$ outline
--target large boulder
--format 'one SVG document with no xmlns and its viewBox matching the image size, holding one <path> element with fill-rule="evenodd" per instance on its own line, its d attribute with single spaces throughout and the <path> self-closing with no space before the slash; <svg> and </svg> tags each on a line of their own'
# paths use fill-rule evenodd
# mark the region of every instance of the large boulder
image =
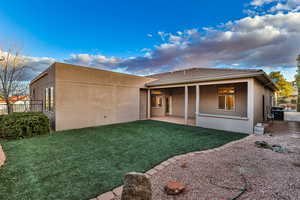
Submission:
<svg viewBox="0 0 300 200">
<path fill-rule="evenodd" d="M 151 183 L 149 179 L 143 174 L 141 173 L 131 172 L 126 174 L 124 180 L 124 184 L 122 193 L 121 200 L 152 200 L 152 196 Z"/>
<path fill-rule="evenodd" d="M 0 146 L 0 167 L 3 165 L 6 159 L 6 157 L 1 145 Z"/>
</svg>

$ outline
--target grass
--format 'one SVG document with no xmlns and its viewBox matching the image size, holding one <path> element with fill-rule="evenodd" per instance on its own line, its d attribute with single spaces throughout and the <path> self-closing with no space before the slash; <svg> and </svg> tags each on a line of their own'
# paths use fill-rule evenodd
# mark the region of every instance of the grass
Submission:
<svg viewBox="0 0 300 200">
<path fill-rule="evenodd" d="M 123 175 L 127 172 L 133 171 L 144 172 L 156 165 L 172 156 L 198 150 L 203 150 L 217 147 L 234 140 L 241 139 L 247 135 L 241 134 L 214 130 L 168 123 L 164 122 L 146 120 L 135 122 L 57 132 L 53 134 L 27 139 L 5 142 L 1 142 L 8 159 L 6 163 L 0 170 L 0 199 L 26 199 L 30 200 L 41 199 L 68 199 L 77 200 L 88 199 L 110 190 L 122 184 Z"/>
</svg>

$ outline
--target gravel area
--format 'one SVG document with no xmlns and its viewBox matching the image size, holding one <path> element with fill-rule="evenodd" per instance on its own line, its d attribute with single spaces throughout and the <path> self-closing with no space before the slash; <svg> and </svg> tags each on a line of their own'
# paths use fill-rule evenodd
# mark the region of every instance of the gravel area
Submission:
<svg viewBox="0 0 300 200">
<path fill-rule="evenodd" d="M 232 144 L 220 149 L 198 154 L 184 158 L 160 170 L 151 177 L 153 196 L 153 200 L 200 200 L 204 199 L 215 200 L 223 200 L 233 199 L 240 193 L 242 188 L 247 190 L 237 200 L 250 199 L 267 199 L 296 200 L 300 199 L 300 138 L 298 133 L 288 133 L 272 136 L 274 137 L 262 136 L 250 136 L 238 142 Z M 166 183 L 171 180 L 180 181 L 186 185 L 185 192 L 176 196 L 166 195 L 163 189 Z M 279 144 L 288 148 L 287 152 L 281 153 L 273 152 L 272 150 L 259 148 L 253 144 L 258 140 L 263 140 L 271 144 Z M 186 163 L 184 168 L 182 163 Z"/>
</svg>

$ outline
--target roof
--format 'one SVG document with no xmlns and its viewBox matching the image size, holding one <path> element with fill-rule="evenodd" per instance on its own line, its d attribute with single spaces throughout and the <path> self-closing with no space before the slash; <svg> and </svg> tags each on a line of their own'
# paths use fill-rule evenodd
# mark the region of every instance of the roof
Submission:
<svg viewBox="0 0 300 200">
<path fill-rule="evenodd" d="M 262 83 L 274 91 L 279 89 L 276 85 L 263 70 L 249 69 L 240 69 L 218 68 L 189 68 L 191 69 L 186 69 L 175 71 L 155 74 L 148 76 L 144 76 L 150 80 L 145 84 L 148 87 L 160 86 L 191 83 L 210 81 L 225 80 L 243 78 L 247 78 L 254 77 Z M 102 70 L 89 67 L 74 65 L 63 63 L 55 62 L 48 68 L 41 73 L 30 82 L 31 84 L 38 80 L 47 74 L 50 68 L 56 64 L 56 63 L 61 64 L 73 66 L 86 68 L 103 71 L 109 71 L 107 70 Z M 139 76 L 128 74 L 127 75 L 138 77 L 143 77 Z M 113 72 L 119 74 L 123 74 L 125 73 Z"/>
<path fill-rule="evenodd" d="M 12 96 L 9 98 L 9 102 L 12 104 L 16 103 L 16 102 L 21 100 L 25 100 L 29 99 L 29 96 Z M 6 104 L 5 100 L 1 99 L 0 102 L 0 104 Z"/>
<path fill-rule="evenodd" d="M 65 63 L 59 62 L 54 62 L 47 68 L 30 81 L 30 85 L 47 75 L 49 71 L 52 67 L 58 66 L 69 67 L 76 67 L 78 69 L 86 69 L 98 71 L 107 72 L 114 74 L 119 74 L 126 75 L 130 77 L 144 78 L 148 78 L 144 76 L 133 75 L 135 74 L 124 73 L 118 72 L 107 70 L 96 68 L 88 66 L 84 66 L 72 64 Z"/>
<path fill-rule="evenodd" d="M 148 87 L 154 86 L 158 86 L 178 84 L 191 83 L 208 81 L 223 80 L 242 78 L 257 77 L 258 80 L 264 83 L 273 90 L 277 90 L 277 87 L 263 70 L 246 69 L 242 69 L 210 68 L 192 68 L 170 72 L 163 73 L 151 75 L 146 77 L 157 79 L 146 84 Z"/>
</svg>

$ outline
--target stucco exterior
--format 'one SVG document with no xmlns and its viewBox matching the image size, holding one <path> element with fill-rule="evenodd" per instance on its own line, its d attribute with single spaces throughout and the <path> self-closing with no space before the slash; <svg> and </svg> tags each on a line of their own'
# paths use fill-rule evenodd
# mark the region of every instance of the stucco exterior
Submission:
<svg viewBox="0 0 300 200">
<path fill-rule="evenodd" d="M 184 99 L 185 94 L 184 89 L 183 87 L 180 87 L 176 88 L 172 88 L 170 91 L 170 96 L 172 96 L 172 102 L 170 105 L 171 109 L 172 107 L 172 112 L 171 116 L 184 117 L 184 103 L 185 97 Z M 195 86 L 192 86 L 188 87 L 188 117 L 191 118 L 195 118 Z"/>
<path fill-rule="evenodd" d="M 147 89 L 141 89 L 140 92 L 140 119 L 143 120 L 147 119 L 147 112 L 148 114 L 147 109 Z"/>
<path fill-rule="evenodd" d="M 269 110 L 271 106 L 273 91 L 265 82 L 270 80 L 263 77 L 261 72 L 255 72 L 255 76 L 260 76 L 260 80 L 254 77 L 227 79 L 223 77 L 219 80 L 200 81 L 198 82 L 174 84 L 173 73 L 167 73 L 168 78 L 163 81 L 168 81 L 172 78 L 172 84 L 146 86 L 150 82 L 155 81 L 155 77 L 143 77 L 79 66 L 61 63 L 55 63 L 30 83 L 31 98 L 37 100 L 45 100 L 45 94 L 44 92 L 46 87 L 54 87 L 54 110 L 46 113 L 52 121 L 55 130 L 60 130 L 73 129 L 139 120 L 147 119 L 153 117 L 175 116 L 185 118 L 196 118 L 196 125 L 201 127 L 248 133 L 252 133 L 255 124 L 266 119 Z M 234 87 L 235 91 L 234 95 L 235 103 L 234 109 L 230 111 L 226 110 L 222 110 L 218 108 L 218 88 Z M 161 107 L 157 106 L 151 106 L 151 97 L 155 95 L 162 97 Z M 179 77 L 183 82 L 185 74 L 180 71 Z M 215 72 L 215 70 L 209 70 L 210 78 Z M 226 73 L 233 72 L 222 69 L 219 73 L 225 71 Z M 245 72 L 243 76 L 248 75 L 248 71 Z M 195 88 L 199 88 L 198 93 Z"/>
<path fill-rule="evenodd" d="M 227 115 L 234 116 L 239 116 L 243 117 L 247 116 L 247 82 L 242 83 L 222 84 L 207 85 L 203 85 L 199 87 L 200 93 L 200 104 L 198 112 L 202 113 L 211 114 Z M 184 117 L 184 94 L 184 87 L 174 87 L 176 88 L 161 89 L 163 100 L 163 105 L 159 108 L 151 108 L 152 113 L 151 116 L 156 117 L 166 116 L 165 110 L 166 98 L 171 97 L 173 101 L 169 104 L 172 111 L 169 115 L 179 117 Z M 218 109 L 218 89 L 224 87 L 235 87 L 235 109 L 232 111 L 226 111 Z M 195 111 L 196 97 L 196 86 L 188 86 L 188 118 L 195 118 L 196 110 Z"/>
<path fill-rule="evenodd" d="M 272 104 L 274 95 L 272 91 L 268 88 L 266 87 L 258 81 L 256 80 L 254 80 L 254 99 L 255 103 L 254 110 L 254 122 L 253 120 L 254 125 L 265 120 L 267 120 L 268 110 L 273 106 Z M 263 102 L 264 100 L 264 104 Z"/>
<path fill-rule="evenodd" d="M 30 92 L 31 100 L 35 100 L 43 102 L 45 101 L 45 88 L 53 87 L 54 89 L 54 99 L 56 95 L 55 93 L 56 89 L 54 88 L 56 87 L 55 80 L 55 73 L 56 75 L 55 69 L 55 65 L 52 65 L 48 68 L 33 80 L 30 85 Z M 53 128 L 55 127 L 55 110 L 53 111 L 46 111 L 44 108 L 44 103 L 42 107 L 44 113 L 48 116 L 51 122 L 52 129 Z M 55 106 L 55 101 L 54 103 L 54 108 Z"/>
<path fill-rule="evenodd" d="M 31 91 L 35 90 L 36 99 L 43 98 L 44 89 L 49 86 L 54 86 L 55 111 L 51 113 L 55 122 L 55 130 L 59 130 L 74 129 L 109 124 L 140 120 L 140 88 L 144 88 L 145 83 L 150 80 L 148 78 L 119 73 L 72 65 L 61 63 L 54 63 L 40 78 L 31 83 Z"/>
</svg>

